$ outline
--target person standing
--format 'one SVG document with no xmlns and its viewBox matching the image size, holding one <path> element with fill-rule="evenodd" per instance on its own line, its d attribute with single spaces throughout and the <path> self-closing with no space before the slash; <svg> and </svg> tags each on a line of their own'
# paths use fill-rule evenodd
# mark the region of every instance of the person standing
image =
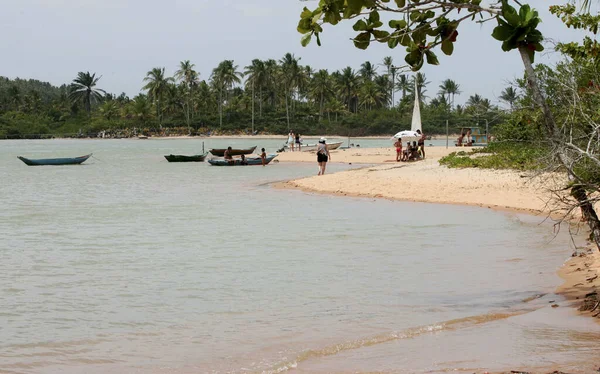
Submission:
<svg viewBox="0 0 600 374">
<path fill-rule="evenodd" d="M 295 141 L 297 148 L 298 146 L 298 151 L 301 151 L 301 144 L 300 135 L 301 134 L 297 133 L 295 135 Z"/>
<path fill-rule="evenodd" d="M 420 138 L 418 140 L 418 144 L 417 142 L 418 148 L 420 150 L 422 158 L 425 159 L 425 155 L 424 144 L 426 139 L 426 135 L 419 130 L 416 132 L 420 134 Z"/>
<path fill-rule="evenodd" d="M 398 138 L 394 144 L 394 145 L 396 149 L 396 161 L 398 162 L 401 160 L 402 156 L 402 139 L 400 138 Z"/>
<path fill-rule="evenodd" d="M 319 170 L 318 175 L 324 175 L 325 173 L 326 166 L 327 162 L 331 159 L 330 154 L 328 148 L 326 144 L 326 139 L 322 137 L 317 145 L 317 161 L 319 166 Z"/>
<path fill-rule="evenodd" d="M 288 139 L 287 143 L 289 148 L 290 148 L 293 153 L 294 149 L 294 146 L 295 138 L 293 130 L 290 130 L 289 134 L 288 135 Z"/>
<path fill-rule="evenodd" d="M 261 165 L 266 166 L 266 156 L 267 158 L 266 152 L 264 147 L 263 149 L 262 147 L 260 156 L 262 163 L 263 164 Z"/>
</svg>

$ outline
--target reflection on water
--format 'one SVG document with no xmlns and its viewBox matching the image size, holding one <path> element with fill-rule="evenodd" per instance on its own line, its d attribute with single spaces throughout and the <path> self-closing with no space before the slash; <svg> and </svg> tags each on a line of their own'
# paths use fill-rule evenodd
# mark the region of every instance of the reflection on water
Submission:
<svg viewBox="0 0 600 374">
<path fill-rule="evenodd" d="M 267 167 L 217 168 L 202 164 L 168 164 L 161 155 L 168 153 L 189 153 L 199 146 L 191 140 L 150 140 L 70 141 L 1 142 L 0 171 L 2 175 L 0 227 L 0 371 L 24 373 L 79 372 L 261 372 L 295 366 L 297 371 L 316 372 L 348 371 L 443 372 L 448 369 L 503 368 L 519 365 L 543 366 L 588 357 L 599 335 L 597 326 L 566 308 L 550 309 L 548 301 L 558 299 L 550 293 L 561 282 L 554 273 L 570 252 L 566 232 L 554 237 L 551 227 L 539 224 L 539 218 L 493 212 L 478 208 L 333 197 L 270 189 L 267 182 L 316 174 L 316 164 L 274 164 Z M 76 167 L 27 167 L 14 157 L 19 154 L 83 154 L 93 149 L 96 158 Z M 332 171 L 344 167 L 331 164 Z"/>
</svg>

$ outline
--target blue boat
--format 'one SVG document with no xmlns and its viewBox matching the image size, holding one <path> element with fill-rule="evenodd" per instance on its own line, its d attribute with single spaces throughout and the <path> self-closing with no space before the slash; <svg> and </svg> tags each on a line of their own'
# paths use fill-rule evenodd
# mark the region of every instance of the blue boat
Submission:
<svg viewBox="0 0 600 374">
<path fill-rule="evenodd" d="M 18 158 L 26 164 L 30 166 L 51 165 L 69 165 L 80 164 L 86 161 L 86 160 L 93 155 L 91 154 L 87 155 L 73 158 L 63 158 L 41 159 L 29 159 L 24 157 L 18 156 Z"/>
<path fill-rule="evenodd" d="M 226 160 L 222 158 L 214 159 L 209 159 L 208 161 L 211 165 L 218 166 L 234 166 L 257 165 L 262 165 L 262 161 L 260 157 L 248 157 L 245 159 L 246 163 L 242 164 L 241 158 L 236 158 L 232 160 Z M 265 164 L 270 163 L 274 158 L 278 156 L 277 154 L 268 154 L 265 160 Z"/>
</svg>

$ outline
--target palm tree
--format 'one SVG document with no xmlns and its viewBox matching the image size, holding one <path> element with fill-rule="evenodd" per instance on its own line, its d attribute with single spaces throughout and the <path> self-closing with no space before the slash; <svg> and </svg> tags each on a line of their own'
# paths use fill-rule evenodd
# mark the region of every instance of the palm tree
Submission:
<svg viewBox="0 0 600 374">
<path fill-rule="evenodd" d="M 395 87 L 396 91 L 401 91 L 402 93 L 402 98 L 403 100 L 406 96 L 407 92 L 411 92 L 412 87 L 408 78 L 406 74 L 402 74 L 398 76 L 398 81 Z"/>
<path fill-rule="evenodd" d="M 371 110 L 374 107 L 378 107 L 383 103 L 383 99 L 384 93 L 380 91 L 375 83 L 371 81 L 367 81 L 362 85 L 360 89 L 361 105 L 365 107 L 367 110 Z"/>
<path fill-rule="evenodd" d="M 222 126 L 223 100 L 223 91 L 225 90 L 227 94 L 234 84 L 241 82 L 242 73 L 237 70 L 238 66 L 234 64 L 234 60 L 223 60 L 213 71 L 212 76 L 213 82 L 219 91 L 219 106 L 220 122 L 220 126 Z"/>
<path fill-rule="evenodd" d="M 393 98 L 395 75 L 395 70 L 393 64 L 393 58 L 390 56 L 386 56 L 383 60 L 382 65 L 386 68 L 387 72 L 387 76 L 389 84 L 389 89 L 390 105 L 394 106 L 393 105 Z"/>
<path fill-rule="evenodd" d="M 244 76 L 245 74 L 247 78 L 246 83 L 247 86 L 249 81 L 253 91 L 252 96 L 253 96 L 252 100 L 254 103 L 254 89 L 258 88 L 259 92 L 259 117 L 262 117 L 262 90 L 265 85 L 267 78 L 266 70 L 264 62 L 258 59 L 254 59 L 251 63 L 252 64 L 245 67 Z"/>
<path fill-rule="evenodd" d="M 325 97 L 330 93 L 332 89 L 331 84 L 332 80 L 329 75 L 328 71 L 321 69 L 314 76 L 311 82 L 311 87 L 310 92 L 311 96 L 317 98 L 319 103 L 319 120 L 321 120 L 323 114 Z"/>
<path fill-rule="evenodd" d="M 114 100 L 107 100 L 109 101 L 106 101 L 100 106 L 99 110 L 103 117 L 108 120 L 110 121 L 112 119 L 117 115 L 119 111 L 119 107 L 116 101 Z"/>
<path fill-rule="evenodd" d="M 417 93 L 420 101 L 422 103 L 427 96 L 425 95 L 426 91 L 427 93 L 426 86 L 431 82 L 427 81 L 425 74 L 419 72 L 414 76 L 412 77 L 412 81 L 410 85 L 409 86 L 409 93 L 410 91 L 414 98 L 414 96 L 415 80 L 416 82 Z"/>
<path fill-rule="evenodd" d="M 91 115 L 91 107 L 92 103 L 100 101 L 105 93 L 103 89 L 94 88 L 101 77 L 96 77 L 95 73 L 91 74 L 88 72 L 79 72 L 77 77 L 73 81 L 71 87 L 71 91 L 69 95 L 70 99 L 74 102 L 83 101 L 85 108 L 89 115 Z"/>
<path fill-rule="evenodd" d="M 149 71 L 143 81 L 147 83 L 143 87 L 143 89 L 148 91 L 149 98 L 156 103 L 156 111 L 160 126 L 162 127 L 162 112 L 163 110 L 162 105 L 165 94 L 167 93 L 169 84 L 174 81 L 172 77 L 165 77 L 165 68 L 156 67 Z"/>
<path fill-rule="evenodd" d="M 359 86 L 359 77 L 351 67 L 345 67 L 342 71 L 338 76 L 338 84 L 343 98 L 346 103 L 348 112 L 352 112 L 352 103 L 354 103 L 354 112 L 357 113 L 357 97 Z"/>
<path fill-rule="evenodd" d="M 180 68 L 175 73 L 175 78 L 180 81 L 184 88 L 184 94 L 186 98 L 184 109 L 186 118 L 186 122 L 188 126 L 188 132 L 190 132 L 191 120 L 191 113 L 194 106 L 193 101 L 193 90 L 197 85 L 199 81 L 199 75 L 194 69 L 195 65 L 188 60 L 180 61 Z"/>
<path fill-rule="evenodd" d="M 455 95 L 457 95 L 461 93 L 460 89 L 459 88 L 460 86 L 454 81 L 450 79 L 445 79 L 439 87 L 440 89 L 439 94 L 445 96 L 447 95 L 447 99 L 446 101 L 451 104 L 451 109 L 454 105 L 454 99 Z"/>
<path fill-rule="evenodd" d="M 377 74 L 376 72 L 377 68 L 369 61 L 367 61 L 362 64 L 360 69 L 359 72 L 360 75 L 364 81 L 372 81 Z"/>
<path fill-rule="evenodd" d="M 295 58 L 295 56 L 290 53 L 286 53 L 280 61 L 282 72 L 283 73 L 285 102 L 286 108 L 286 114 L 288 129 L 290 128 L 290 121 L 289 106 L 288 101 L 290 92 L 292 92 L 297 85 L 300 73 L 300 68 L 298 63 L 299 59 Z"/>
<path fill-rule="evenodd" d="M 138 94 L 129 104 L 129 111 L 137 121 L 140 124 L 145 124 L 147 120 L 151 119 L 151 105 L 146 95 L 142 94 Z"/>
<path fill-rule="evenodd" d="M 501 100 L 509 104 L 511 112 L 512 110 L 513 112 L 515 102 L 518 100 L 519 96 L 516 89 L 511 86 L 509 86 L 503 90 L 499 98 Z"/>
</svg>

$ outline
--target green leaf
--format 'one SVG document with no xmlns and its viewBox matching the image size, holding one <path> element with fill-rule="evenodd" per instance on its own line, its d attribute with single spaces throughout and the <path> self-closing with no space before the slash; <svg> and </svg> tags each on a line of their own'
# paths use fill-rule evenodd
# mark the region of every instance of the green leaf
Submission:
<svg viewBox="0 0 600 374">
<path fill-rule="evenodd" d="M 396 5 L 400 8 L 401 8 L 405 7 L 406 3 L 406 0 L 395 0 Z"/>
<path fill-rule="evenodd" d="M 316 38 L 317 42 L 317 44 L 320 48 L 321 45 L 321 41 L 319 35 L 319 33 L 315 33 Z"/>
<path fill-rule="evenodd" d="M 439 65 L 439 61 L 435 53 L 430 50 L 428 50 L 425 52 L 427 63 L 431 65 Z"/>
<path fill-rule="evenodd" d="M 304 48 L 305 47 L 309 44 L 311 40 L 312 34 L 309 33 L 305 35 L 301 38 L 301 44 Z"/>
<path fill-rule="evenodd" d="M 492 34 L 492 37 L 500 41 L 504 41 L 508 39 L 513 35 L 514 31 L 515 30 L 509 27 L 511 26 L 498 25 L 500 26 L 495 27 Z"/>
<path fill-rule="evenodd" d="M 407 47 L 412 44 L 412 41 L 409 35 L 408 34 L 404 34 L 399 37 L 399 43 L 403 46 Z"/>
<path fill-rule="evenodd" d="M 384 41 L 388 40 L 385 38 L 389 37 L 390 33 L 386 31 L 380 30 L 372 30 L 371 32 L 373 36 L 379 40 L 380 41 Z"/>
<path fill-rule="evenodd" d="M 306 7 L 305 6 L 300 16 L 300 18 L 311 18 L 313 14 L 313 12 L 311 11 Z"/>
<path fill-rule="evenodd" d="M 502 11 L 502 16 L 510 25 L 514 27 L 518 27 L 521 23 L 521 19 L 514 8 L 508 4 L 507 0 L 503 0 Z"/>
<path fill-rule="evenodd" d="M 449 40 L 444 40 L 441 44 L 441 48 L 443 53 L 449 56 L 452 55 L 454 48 L 454 47 L 453 43 Z"/>
<path fill-rule="evenodd" d="M 352 15 L 360 13 L 362 9 L 364 4 L 364 0 L 347 0 L 347 8 L 351 13 Z"/>
<path fill-rule="evenodd" d="M 311 26 L 312 24 L 310 18 L 303 18 L 305 19 L 301 19 L 298 24 L 297 29 L 298 32 L 304 34 L 311 31 Z"/>
<path fill-rule="evenodd" d="M 378 12 L 376 11 L 372 11 L 369 15 L 369 23 L 375 23 L 380 21 L 380 17 Z"/>
<path fill-rule="evenodd" d="M 354 39 L 354 43 L 355 47 L 359 48 L 364 50 L 368 48 L 370 44 L 371 34 L 368 32 L 364 32 L 357 35 Z"/>
<path fill-rule="evenodd" d="M 356 31 L 366 31 L 368 28 L 367 23 L 363 20 L 359 20 L 353 25 L 353 29 Z"/>
<path fill-rule="evenodd" d="M 396 38 L 390 38 L 387 43 L 388 43 L 388 47 L 392 49 L 396 47 L 397 47 L 398 43 L 398 39 Z"/>
<path fill-rule="evenodd" d="M 403 29 L 407 27 L 407 22 L 404 20 L 390 20 L 389 23 L 390 28 Z"/>
</svg>

